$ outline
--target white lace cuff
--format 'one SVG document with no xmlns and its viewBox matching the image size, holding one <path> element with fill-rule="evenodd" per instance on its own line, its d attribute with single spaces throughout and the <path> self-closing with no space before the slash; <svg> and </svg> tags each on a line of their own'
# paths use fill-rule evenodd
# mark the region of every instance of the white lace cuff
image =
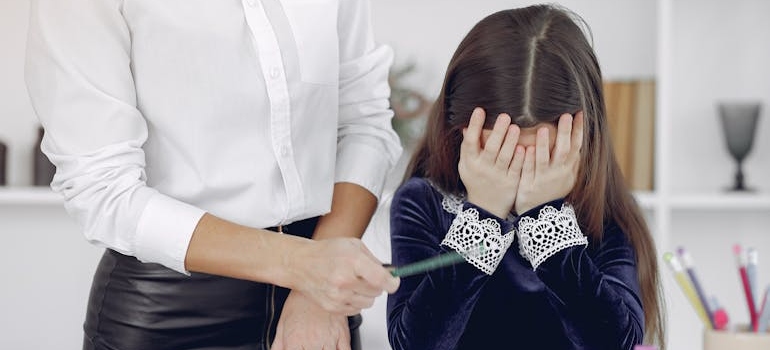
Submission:
<svg viewBox="0 0 770 350">
<path fill-rule="evenodd" d="M 576 215 L 572 206 L 568 204 L 563 204 L 560 210 L 548 205 L 541 209 L 537 219 L 530 217 L 520 217 L 518 227 L 519 246 L 520 254 L 532 264 L 533 270 L 548 258 L 560 251 L 569 247 L 588 244 L 587 238 L 582 233 L 577 222 Z"/>
<path fill-rule="evenodd" d="M 457 251 L 470 263 L 485 273 L 491 276 L 515 238 L 513 230 L 503 235 L 499 221 L 492 218 L 479 219 L 479 211 L 475 208 L 469 208 L 458 212 L 441 244 Z"/>
</svg>

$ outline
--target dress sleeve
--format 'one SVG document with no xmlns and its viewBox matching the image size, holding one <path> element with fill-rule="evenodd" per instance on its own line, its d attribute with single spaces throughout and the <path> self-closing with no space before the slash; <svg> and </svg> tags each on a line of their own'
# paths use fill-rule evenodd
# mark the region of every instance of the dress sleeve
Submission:
<svg viewBox="0 0 770 350">
<path fill-rule="evenodd" d="M 425 273 L 402 278 L 400 288 L 388 297 L 387 308 L 389 341 L 394 350 L 415 349 L 455 349 L 489 275 L 472 263 L 461 263 Z M 425 180 L 411 179 L 395 193 L 391 207 L 391 236 L 392 262 L 394 266 L 400 266 L 435 256 L 449 251 L 448 246 L 440 244 L 448 234 L 447 229 L 442 227 L 442 217 L 452 215 L 443 211 L 440 197 Z M 473 211 L 477 220 L 496 224 L 501 230 L 512 229 L 512 223 L 501 219 L 469 203 L 464 203 L 462 212 Z M 449 229 L 450 233 L 457 224 L 456 219 Z"/>
<path fill-rule="evenodd" d="M 370 0 L 340 0 L 338 29 L 340 50 L 338 143 L 335 182 L 350 182 L 362 186 L 379 198 L 381 194 L 387 175 L 396 162 L 402 151 L 401 143 L 391 124 L 393 113 L 389 105 L 390 89 L 387 81 L 394 54 L 389 46 L 375 44 L 370 16 Z"/>
<path fill-rule="evenodd" d="M 63 196 L 65 209 L 79 224 L 88 240 L 97 245 L 110 248 L 143 261 L 159 263 L 184 273 L 184 259 L 192 232 L 203 214 L 202 210 L 164 195 L 146 185 L 145 154 L 142 147 L 148 136 L 147 122 L 136 106 L 136 93 L 130 66 L 131 36 L 122 14 L 122 0 L 93 1 L 85 0 L 60 1 L 56 0 L 32 0 L 30 4 L 30 17 L 26 57 L 25 78 L 33 108 L 45 131 L 41 148 L 57 169 L 51 185 L 52 189 Z"/>
<path fill-rule="evenodd" d="M 578 237 L 583 237 L 573 209 L 561 199 L 536 207 L 518 218 L 517 223 L 520 253 L 531 262 L 536 273 L 546 286 L 552 303 L 560 311 L 565 330 L 574 342 L 585 344 L 589 348 L 630 349 L 643 342 L 644 326 L 644 316 L 638 279 L 636 259 L 633 249 L 625 234 L 614 224 L 606 225 L 602 240 L 590 248 Z"/>
</svg>

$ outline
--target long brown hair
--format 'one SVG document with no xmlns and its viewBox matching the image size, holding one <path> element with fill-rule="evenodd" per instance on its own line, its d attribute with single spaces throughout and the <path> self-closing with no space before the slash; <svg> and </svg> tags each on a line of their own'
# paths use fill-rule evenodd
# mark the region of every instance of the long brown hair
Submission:
<svg viewBox="0 0 770 350">
<path fill-rule="evenodd" d="M 519 127 L 531 127 L 541 123 L 555 123 L 561 114 L 583 111 L 585 123 L 581 162 L 577 182 L 567 199 L 575 208 L 580 224 L 594 242 L 600 242 L 605 223 L 614 221 L 627 235 L 635 251 L 645 319 L 645 341 L 665 348 L 663 312 L 656 248 L 642 213 L 625 183 L 615 157 L 607 123 L 600 68 L 590 41 L 590 29 L 582 19 L 571 11 L 552 5 L 538 5 L 524 8 L 500 11 L 485 18 L 474 26 L 459 45 L 449 64 L 442 89 L 431 110 L 423 139 L 417 147 L 406 172 L 405 180 L 414 176 L 426 177 L 446 192 L 460 194 L 465 190 L 458 172 L 459 150 L 463 127 L 467 126 L 472 110 L 477 106 L 485 109 L 487 117 L 485 127 L 490 128 L 499 113 L 508 113 Z"/>
</svg>

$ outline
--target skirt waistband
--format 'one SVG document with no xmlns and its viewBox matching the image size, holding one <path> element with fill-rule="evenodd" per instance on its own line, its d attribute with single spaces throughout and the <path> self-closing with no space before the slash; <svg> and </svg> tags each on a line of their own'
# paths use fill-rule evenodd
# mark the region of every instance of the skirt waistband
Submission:
<svg viewBox="0 0 770 350">
<path fill-rule="evenodd" d="M 307 238 L 311 238 L 316 227 L 320 217 L 316 216 L 317 217 L 313 217 L 288 224 L 265 228 L 268 230 L 276 232 L 280 232 L 303 237 Z"/>
</svg>

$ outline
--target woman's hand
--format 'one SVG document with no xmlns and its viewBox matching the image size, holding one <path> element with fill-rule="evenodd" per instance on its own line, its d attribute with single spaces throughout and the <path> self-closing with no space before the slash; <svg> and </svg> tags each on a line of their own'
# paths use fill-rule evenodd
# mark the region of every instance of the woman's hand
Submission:
<svg viewBox="0 0 770 350">
<path fill-rule="evenodd" d="M 471 116 L 468 128 L 463 131 L 463 140 L 461 144 L 458 168 L 460 177 L 467 191 L 467 200 L 501 218 L 506 218 L 513 207 L 516 197 L 525 156 L 524 148 L 517 145 L 520 133 L 519 127 L 511 123 L 511 118 L 506 114 L 499 115 L 491 133 L 484 145 L 481 144 L 481 136 L 485 118 L 485 113 L 483 109 L 475 108 Z"/>
<path fill-rule="evenodd" d="M 366 247 L 359 238 L 329 238 L 327 239 L 309 241 L 292 254 L 286 271 L 292 271 L 294 284 L 289 288 L 299 291 L 328 312 L 350 316 L 372 306 L 376 298 L 384 292 L 393 293 L 398 289 L 401 280 L 392 276 L 390 272 Z"/>
<path fill-rule="evenodd" d="M 351 350 L 350 333 L 346 316 L 330 313 L 302 294 L 296 291 L 290 291 L 281 313 L 276 331 L 275 339 L 271 347 L 272 350 L 312 349 Z"/>
<path fill-rule="evenodd" d="M 541 128 L 537 131 L 536 145 L 527 147 L 518 192 L 516 196 L 515 209 L 517 213 L 521 214 L 541 204 L 564 197 L 572 190 L 576 181 L 580 159 L 580 151 L 583 140 L 583 115 L 582 111 L 576 114 L 574 118 L 569 114 L 564 114 L 560 117 L 557 130 L 556 140 L 552 154 L 549 149 L 549 129 Z"/>
</svg>

